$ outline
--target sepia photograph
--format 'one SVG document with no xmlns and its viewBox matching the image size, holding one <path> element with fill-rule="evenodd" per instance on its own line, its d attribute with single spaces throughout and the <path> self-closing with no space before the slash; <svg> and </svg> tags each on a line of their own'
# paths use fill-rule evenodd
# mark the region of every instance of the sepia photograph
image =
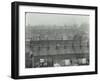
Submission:
<svg viewBox="0 0 100 81">
<path fill-rule="evenodd" d="M 72 66 L 70 67 L 77 66 L 88 66 L 89 64 L 90 59 L 89 58 L 89 19 L 89 15 L 79 14 L 68 14 L 52 13 L 48 13 L 30 12 L 26 12 L 25 15 L 25 68 L 34 68 L 59 67 L 65 67 Z"/>
</svg>

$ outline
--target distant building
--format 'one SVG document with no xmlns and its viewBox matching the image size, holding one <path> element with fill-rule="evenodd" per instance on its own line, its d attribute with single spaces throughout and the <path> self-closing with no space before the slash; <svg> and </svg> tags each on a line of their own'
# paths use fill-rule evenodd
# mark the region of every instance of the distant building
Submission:
<svg viewBox="0 0 100 81">
<path fill-rule="evenodd" d="M 27 57 L 26 58 L 28 62 L 30 61 L 29 65 L 27 66 L 27 63 L 26 66 L 26 67 L 32 67 L 30 68 L 35 67 L 33 68 L 40 67 L 53 67 L 73 65 L 89 64 L 89 50 L 88 43 L 89 45 L 88 36 L 89 35 L 85 36 L 82 33 L 82 37 L 80 34 L 77 35 L 78 30 L 70 29 L 34 29 L 30 28 L 27 30 L 26 28 L 27 33 L 26 31 L 25 45 Z M 32 59 L 30 60 L 29 60 L 27 59 Z M 32 55 L 30 56 L 27 55 Z"/>
</svg>

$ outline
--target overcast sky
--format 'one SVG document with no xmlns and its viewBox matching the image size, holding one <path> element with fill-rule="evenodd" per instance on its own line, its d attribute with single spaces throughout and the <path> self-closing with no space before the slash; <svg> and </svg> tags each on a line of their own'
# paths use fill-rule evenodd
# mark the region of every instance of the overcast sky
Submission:
<svg viewBox="0 0 100 81">
<path fill-rule="evenodd" d="M 61 25 L 59 26 L 64 25 L 71 25 L 75 24 L 80 25 L 83 23 L 89 24 L 89 16 L 87 15 L 71 15 L 65 14 L 67 15 L 57 14 L 53 14 L 39 13 L 26 13 L 25 17 L 26 15 L 26 26 L 29 25 L 33 26 L 38 25 L 57 25 L 57 26 Z"/>
</svg>

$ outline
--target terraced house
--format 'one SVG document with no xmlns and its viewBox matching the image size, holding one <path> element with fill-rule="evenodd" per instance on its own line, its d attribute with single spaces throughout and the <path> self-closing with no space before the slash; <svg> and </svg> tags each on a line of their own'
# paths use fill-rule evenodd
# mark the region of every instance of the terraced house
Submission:
<svg viewBox="0 0 100 81">
<path fill-rule="evenodd" d="M 34 68 L 45 67 L 49 67 L 72 66 L 89 65 L 89 34 L 87 29 L 87 31 L 83 29 L 81 29 L 85 26 L 89 26 L 85 24 L 84 26 L 84 24 L 79 27 L 75 27 L 75 25 L 69 26 L 65 25 L 63 26 L 59 26 L 53 25 L 52 27 L 43 25 L 33 26 L 35 27 L 30 26 L 26 27 L 25 34 L 25 54 L 26 58 L 25 62 L 26 68 Z"/>
</svg>

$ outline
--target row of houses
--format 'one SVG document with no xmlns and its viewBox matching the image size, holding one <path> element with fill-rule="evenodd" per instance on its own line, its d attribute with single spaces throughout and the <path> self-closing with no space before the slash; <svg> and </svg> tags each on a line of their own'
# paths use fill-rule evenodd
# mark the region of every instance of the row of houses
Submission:
<svg viewBox="0 0 100 81">
<path fill-rule="evenodd" d="M 83 32 L 79 32 L 78 30 L 74 29 L 33 29 L 32 31 L 31 27 L 29 31 L 29 29 L 26 29 L 27 33 L 26 31 L 25 45 L 25 49 L 26 63 L 25 61 L 26 65 L 26 68 L 31 68 L 44 67 L 48 67 L 63 66 L 67 66 L 71 65 L 69 66 L 78 65 L 88 65 L 89 63 L 89 38 L 88 34 Z"/>
</svg>

